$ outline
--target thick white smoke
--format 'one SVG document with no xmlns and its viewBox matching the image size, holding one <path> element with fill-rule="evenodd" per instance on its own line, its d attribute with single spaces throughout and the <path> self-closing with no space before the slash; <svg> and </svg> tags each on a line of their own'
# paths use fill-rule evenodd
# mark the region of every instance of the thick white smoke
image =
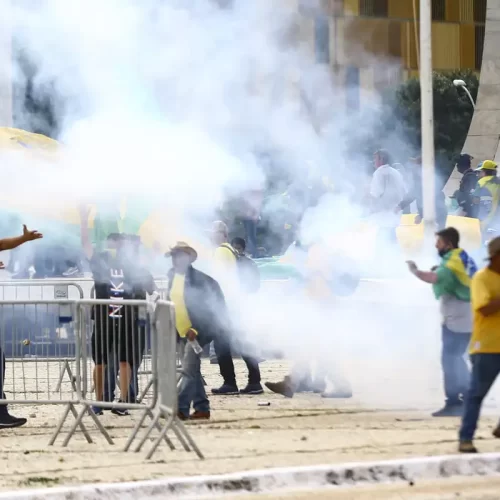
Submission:
<svg viewBox="0 0 500 500">
<path fill-rule="evenodd" d="M 348 153 L 348 144 L 364 138 L 376 124 L 378 100 L 372 99 L 374 111 L 357 118 L 345 109 L 345 96 L 334 87 L 328 69 L 317 67 L 309 43 L 296 41 L 298 27 L 295 9 L 287 3 L 267 0 L 235 1 L 232 8 L 223 9 L 210 0 L 52 0 L 36 2 L 14 2 L 13 14 L 16 45 L 37 67 L 35 91 L 59 95 L 58 120 L 66 153 L 56 166 L 26 164 L 10 167 L 11 175 L 3 181 L 4 190 L 13 189 L 31 203 L 66 205 L 96 201 L 113 205 L 124 195 L 134 198 L 137 204 L 169 211 L 176 216 L 155 231 L 188 234 L 203 241 L 205 228 L 226 196 L 265 186 L 265 173 L 254 153 L 271 149 L 280 152 L 291 180 L 306 182 L 310 175 L 339 177 L 362 169 L 361 158 Z M 270 350 L 279 349 L 294 360 L 310 359 L 321 352 L 321 359 L 332 365 L 341 364 L 361 398 L 371 402 L 399 404 L 410 385 L 412 394 L 425 393 L 429 380 L 416 380 L 417 367 L 431 378 L 438 376 L 436 365 L 429 371 L 426 363 L 437 358 L 438 317 L 428 291 L 410 282 L 395 293 L 371 284 L 355 298 L 323 302 L 267 288 L 257 297 L 240 301 L 240 326 L 254 342 Z M 359 221 L 361 214 L 348 198 L 326 199 L 304 218 L 304 236 L 309 242 L 324 241 L 359 259 L 369 251 L 364 238 L 342 236 Z M 426 318 L 417 313 L 408 304 L 426 304 Z M 364 196 L 364 185 L 359 186 L 358 200 Z M 308 103 L 306 112 L 300 94 Z"/>
</svg>

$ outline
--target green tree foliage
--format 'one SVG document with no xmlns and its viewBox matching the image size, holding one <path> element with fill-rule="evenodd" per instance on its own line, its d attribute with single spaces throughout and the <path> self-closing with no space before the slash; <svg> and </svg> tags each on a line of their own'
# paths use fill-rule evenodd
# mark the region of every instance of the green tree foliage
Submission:
<svg viewBox="0 0 500 500">
<path fill-rule="evenodd" d="M 479 83 L 477 75 L 471 71 L 453 71 L 451 72 L 435 72 L 433 75 L 434 113 L 436 164 L 439 173 L 442 178 L 449 177 L 457 157 L 461 153 L 469 128 L 473 113 L 473 107 L 465 91 L 453 85 L 453 80 L 457 79 L 464 80 L 475 101 L 476 101 Z M 386 146 L 390 150 L 396 136 L 399 140 L 395 160 L 403 162 L 407 156 L 420 155 L 421 145 L 421 100 L 420 83 L 417 78 L 411 78 L 394 91 L 388 91 L 384 98 L 383 127 L 385 134 L 392 141 Z"/>
</svg>

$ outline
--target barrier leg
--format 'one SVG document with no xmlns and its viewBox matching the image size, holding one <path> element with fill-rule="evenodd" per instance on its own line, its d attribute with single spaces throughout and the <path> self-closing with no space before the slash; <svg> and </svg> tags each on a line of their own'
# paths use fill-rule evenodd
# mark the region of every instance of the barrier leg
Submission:
<svg viewBox="0 0 500 500">
<path fill-rule="evenodd" d="M 137 446 L 134 451 L 139 452 L 146 441 L 151 434 L 154 428 L 156 428 L 158 424 L 160 416 L 160 412 L 158 412 L 154 417 L 150 425 L 147 429 L 144 435 Z"/>
<path fill-rule="evenodd" d="M 141 403 L 154 383 L 153 379 L 150 379 L 147 384 L 146 386 L 141 393 L 137 400 L 140 404 Z"/>
<path fill-rule="evenodd" d="M 72 371 L 70 366 L 68 360 L 64 360 L 64 364 L 61 370 L 59 378 L 58 383 L 54 391 L 55 392 L 59 392 L 61 388 L 65 373 L 67 373 L 72 386 L 73 391 L 75 392 L 77 391 L 75 379 L 74 379 Z"/>
<path fill-rule="evenodd" d="M 55 442 L 60 433 L 65 422 L 73 405 L 71 404 L 67 404 L 64 413 L 59 422 L 56 430 L 52 436 L 48 444 L 50 446 L 54 445 Z"/>
<path fill-rule="evenodd" d="M 91 443 L 93 442 L 82 423 L 82 420 L 86 410 L 85 404 L 82 409 L 78 415 L 73 405 L 71 405 L 71 410 L 75 418 L 75 422 L 69 431 L 62 445 L 64 447 L 66 447 L 71 439 L 75 433 L 77 428 L 82 424 L 81 427 L 88 442 Z"/>
<path fill-rule="evenodd" d="M 124 449 L 125 452 L 129 450 L 134 440 L 138 433 L 140 428 L 143 424 L 146 417 L 149 417 L 153 422 L 155 417 L 153 413 L 150 409 L 146 409 L 138 423 L 136 425 L 131 435 L 128 440 L 126 445 Z M 172 451 L 176 449 L 172 441 L 165 435 L 164 439 L 166 443 Z M 155 427 L 160 433 L 162 428 L 158 421 Z M 139 451 L 139 449 L 136 449 L 135 452 Z"/>
<path fill-rule="evenodd" d="M 174 416 L 174 419 L 172 425 L 174 427 L 178 427 L 179 431 L 181 432 L 188 442 L 190 446 L 195 452 L 200 459 L 204 459 L 204 456 L 201 451 L 198 447 L 195 442 L 192 438 L 183 424 L 177 416 Z"/>
<path fill-rule="evenodd" d="M 175 422 L 173 422 L 172 429 L 176 436 L 179 441 L 183 447 L 185 451 L 190 452 L 192 451 L 184 437 L 179 429 L 175 426 Z"/>
<path fill-rule="evenodd" d="M 113 446 L 114 442 L 109 434 L 100 421 L 97 415 L 91 410 L 90 409 L 89 413 L 94 422 L 101 433 L 107 441 L 109 445 L 110 444 Z"/>
<path fill-rule="evenodd" d="M 92 439 L 81 419 L 80 418 L 79 426 L 86 439 L 89 444 L 93 443 Z M 78 419 L 78 415 L 73 405 L 71 405 L 71 411 L 75 419 Z M 68 441 L 69 443 L 69 438 Z"/>
</svg>

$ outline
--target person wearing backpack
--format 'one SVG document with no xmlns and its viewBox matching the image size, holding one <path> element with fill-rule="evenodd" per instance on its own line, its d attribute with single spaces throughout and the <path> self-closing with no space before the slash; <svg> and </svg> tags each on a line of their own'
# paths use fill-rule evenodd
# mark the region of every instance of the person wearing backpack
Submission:
<svg viewBox="0 0 500 500">
<path fill-rule="evenodd" d="M 214 267 L 215 277 L 222 287 L 229 304 L 232 298 L 237 297 L 241 291 L 245 289 L 241 277 L 244 273 L 240 270 L 249 264 L 240 264 L 244 261 L 239 254 L 228 242 L 228 227 L 223 221 L 214 221 L 210 232 L 212 241 L 215 247 L 214 256 Z M 222 387 L 212 389 L 212 393 L 218 395 L 255 394 L 262 394 L 261 376 L 258 362 L 254 357 L 243 354 L 242 357 L 248 369 L 248 384 L 244 389 L 238 390 L 231 351 L 231 345 L 234 339 L 226 336 L 215 339 L 214 348 L 223 381 Z M 232 326 L 234 335 L 234 324 Z"/>
</svg>

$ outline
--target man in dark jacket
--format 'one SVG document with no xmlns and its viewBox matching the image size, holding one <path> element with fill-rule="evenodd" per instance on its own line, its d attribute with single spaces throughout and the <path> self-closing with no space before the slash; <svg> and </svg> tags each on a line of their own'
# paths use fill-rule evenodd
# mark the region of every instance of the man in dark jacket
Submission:
<svg viewBox="0 0 500 500">
<path fill-rule="evenodd" d="M 459 205 L 467 217 L 477 218 L 477 206 L 473 201 L 473 194 L 476 188 L 478 180 L 477 172 L 471 167 L 472 160 L 473 158 L 467 154 L 462 154 L 457 162 L 456 167 L 459 173 L 463 174 L 460 183 L 459 188 L 455 193 L 455 197 Z"/>
<path fill-rule="evenodd" d="M 201 364 L 197 343 L 201 348 L 217 338 L 224 337 L 228 322 L 228 318 L 224 296 L 218 283 L 212 278 L 196 269 L 192 265 L 197 258 L 197 252 L 189 244 L 182 242 L 178 242 L 167 255 L 172 257 L 173 268 L 168 273 L 169 284 L 168 297 L 174 303 L 175 311 L 176 329 L 181 341 L 185 343 L 184 356 L 182 364 L 182 371 L 183 375 L 178 394 L 178 416 L 183 420 L 191 419 L 201 420 L 210 418 L 210 405 L 205 390 L 200 368 Z M 194 413 L 190 415 L 190 408 L 192 404 L 194 408 Z"/>
</svg>

